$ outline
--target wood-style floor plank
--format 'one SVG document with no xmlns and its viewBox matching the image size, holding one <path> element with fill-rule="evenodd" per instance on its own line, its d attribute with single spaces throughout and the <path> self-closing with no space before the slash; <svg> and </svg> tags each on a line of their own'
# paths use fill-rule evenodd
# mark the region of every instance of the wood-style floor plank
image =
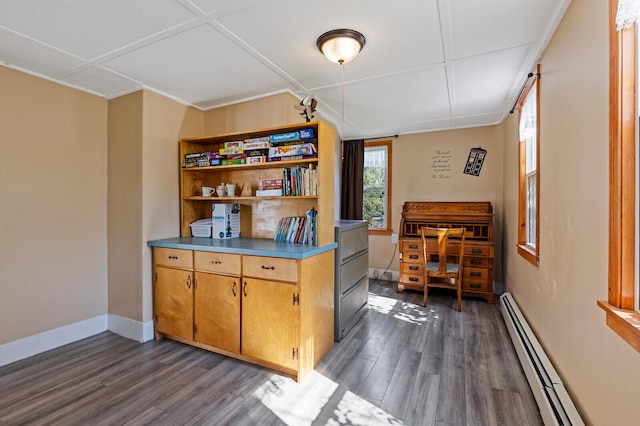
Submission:
<svg viewBox="0 0 640 426">
<path fill-rule="evenodd" d="M 453 293 L 430 291 L 428 306 L 422 307 L 422 293 L 407 291 L 397 294 L 395 283 L 370 280 L 371 293 L 369 311 L 319 364 L 306 380 L 299 384 L 270 370 L 168 340 L 153 341 L 142 344 L 106 332 L 0 368 L 0 425 L 248 425 L 417 425 L 541 425 L 542 421 L 497 306 L 479 300 L 463 299 L 463 312 L 458 312 Z"/>
</svg>

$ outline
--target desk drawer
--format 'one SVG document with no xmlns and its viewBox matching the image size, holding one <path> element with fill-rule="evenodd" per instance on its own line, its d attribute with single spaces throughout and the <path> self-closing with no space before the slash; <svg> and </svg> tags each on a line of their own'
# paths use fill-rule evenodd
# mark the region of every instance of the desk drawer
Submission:
<svg viewBox="0 0 640 426">
<path fill-rule="evenodd" d="M 193 270 L 193 251 L 189 250 L 177 249 L 170 248 L 154 247 L 153 252 L 155 265 L 162 266 Z"/>
<path fill-rule="evenodd" d="M 403 241 L 402 244 L 402 252 L 417 251 L 422 251 L 422 244 L 421 240 L 413 240 L 409 241 Z"/>
<path fill-rule="evenodd" d="M 194 265 L 196 270 L 206 272 L 226 274 L 239 276 L 241 270 L 240 255 L 235 254 L 208 252 L 194 251 Z"/>
<path fill-rule="evenodd" d="M 401 258 L 403 262 L 412 263 L 424 263 L 424 256 L 422 251 L 407 251 L 409 252 L 405 252 L 401 253 Z"/>
<path fill-rule="evenodd" d="M 401 267 L 401 272 L 402 274 L 411 275 L 423 275 L 424 273 L 424 264 L 422 263 L 408 263 L 402 262 Z"/>
<path fill-rule="evenodd" d="M 493 246 L 487 245 L 469 245 L 465 244 L 464 250 L 465 256 L 476 257 L 493 257 Z"/>
<path fill-rule="evenodd" d="M 485 282 L 488 278 L 488 269 L 465 267 L 464 269 L 463 267 L 463 276 L 465 279 L 480 280 L 485 280 Z"/>
<path fill-rule="evenodd" d="M 467 267 L 474 268 L 483 268 L 487 269 L 489 266 L 489 258 L 475 257 L 465 257 L 463 261 L 464 267 L 467 268 Z"/>
<path fill-rule="evenodd" d="M 403 273 L 401 276 L 401 282 L 409 286 L 423 286 L 424 284 L 424 275 L 420 275 L 406 274 Z"/>
<path fill-rule="evenodd" d="M 488 292 L 492 291 L 492 286 L 489 282 L 485 280 L 480 280 L 468 279 L 464 278 L 462 284 L 462 289 L 469 291 Z"/>
</svg>

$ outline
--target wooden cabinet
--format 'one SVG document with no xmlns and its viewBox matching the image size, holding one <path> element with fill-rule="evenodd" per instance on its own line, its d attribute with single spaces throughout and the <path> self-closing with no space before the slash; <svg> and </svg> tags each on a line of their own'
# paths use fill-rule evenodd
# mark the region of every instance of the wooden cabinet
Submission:
<svg viewBox="0 0 640 426">
<path fill-rule="evenodd" d="M 164 336 L 205 349 L 278 370 L 301 381 L 333 347 L 333 264 L 334 190 L 338 145 L 333 128 L 321 121 L 260 130 L 180 140 L 180 237 L 148 242 L 154 249 L 154 313 L 156 337 Z M 185 154 L 218 151 L 225 143 L 298 131 L 311 128 L 317 138 L 318 157 L 314 158 L 257 164 L 185 168 L 182 164 Z M 298 166 L 316 168 L 319 182 L 317 196 L 297 196 L 257 197 L 255 192 L 262 179 L 282 179 L 283 169 Z M 211 217 L 213 203 L 232 203 L 241 205 L 241 237 L 224 240 L 208 238 L 191 238 L 190 224 L 197 220 Z M 274 242 L 276 227 L 282 217 L 303 216 L 312 208 L 317 211 L 317 247 Z M 236 183 L 236 197 L 202 197 L 201 186 L 217 186 L 222 183 Z"/>
<path fill-rule="evenodd" d="M 223 147 L 225 142 L 239 141 L 282 133 L 296 132 L 305 129 L 312 129 L 317 138 L 318 157 L 296 160 L 279 161 L 257 164 L 180 168 L 181 237 L 191 236 L 190 224 L 197 220 L 211 217 L 211 204 L 216 203 L 236 203 L 240 205 L 241 229 L 241 237 L 273 239 L 278 221 L 285 216 L 304 216 L 308 210 L 315 208 L 318 213 L 318 246 L 333 243 L 334 199 L 335 171 L 337 162 L 336 151 L 338 145 L 334 129 L 324 122 L 311 122 L 253 131 L 184 139 L 180 140 L 180 161 L 187 154 L 199 152 L 216 152 Z M 283 168 L 294 168 L 298 166 L 316 168 L 318 172 L 318 195 L 310 196 L 279 196 L 257 197 L 255 193 L 263 179 L 282 179 Z M 237 185 L 235 197 L 203 197 L 201 187 L 206 186 L 215 187 L 222 183 L 233 183 Z"/>
<path fill-rule="evenodd" d="M 424 257 L 420 235 L 420 228 L 424 226 L 437 227 L 464 227 L 466 236 L 462 284 L 463 296 L 481 297 L 494 304 L 493 281 L 493 263 L 494 253 L 493 230 L 493 216 L 491 203 L 485 202 L 406 202 L 403 207 L 400 231 L 400 279 L 398 283 L 398 292 L 408 288 L 423 291 L 424 281 Z M 451 245 L 458 244 L 453 239 Z"/>
</svg>

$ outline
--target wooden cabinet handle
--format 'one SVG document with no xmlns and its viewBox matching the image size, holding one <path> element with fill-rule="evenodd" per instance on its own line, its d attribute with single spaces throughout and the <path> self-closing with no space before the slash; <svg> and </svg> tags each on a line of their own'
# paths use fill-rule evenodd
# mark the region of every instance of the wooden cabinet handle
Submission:
<svg viewBox="0 0 640 426">
<path fill-rule="evenodd" d="M 416 271 L 419 269 L 418 266 L 409 266 L 409 270 Z"/>
<path fill-rule="evenodd" d="M 471 284 L 470 287 L 476 289 L 480 289 L 481 287 L 481 285 L 479 284 Z"/>
<path fill-rule="evenodd" d="M 418 259 L 418 255 L 409 255 L 409 259 L 415 260 L 413 259 Z"/>
<path fill-rule="evenodd" d="M 219 265 L 222 264 L 222 261 L 216 260 L 212 260 L 211 263 L 215 265 Z"/>
<path fill-rule="evenodd" d="M 418 245 L 416 244 L 410 244 L 408 247 L 411 249 L 417 249 L 418 247 Z"/>
<path fill-rule="evenodd" d="M 243 293 L 245 297 L 247 297 L 246 286 L 247 288 L 247 284 L 246 280 L 243 284 Z"/>
<path fill-rule="evenodd" d="M 483 274 L 480 272 L 470 272 L 470 276 L 475 277 L 479 277 Z"/>
<path fill-rule="evenodd" d="M 186 282 L 188 288 L 191 289 L 191 276 L 188 276 Z"/>
<path fill-rule="evenodd" d="M 275 270 L 275 267 L 273 266 L 268 267 L 268 266 L 263 265 L 260 267 L 264 270 Z"/>
<path fill-rule="evenodd" d="M 179 259 L 178 258 L 178 256 L 175 256 L 171 255 L 167 257 L 170 259 L 175 260 Z"/>
<path fill-rule="evenodd" d="M 236 297 L 236 289 L 237 285 L 236 281 L 234 281 L 232 287 L 232 292 L 234 297 Z"/>
<path fill-rule="evenodd" d="M 470 263 L 474 265 L 480 265 L 482 264 L 482 260 L 480 259 L 471 259 Z"/>
<path fill-rule="evenodd" d="M 409 277 L 409 281 L 413 282 L 417 282 L 419 281 L 418 278 L 413 277 Z"/>
<path fill-rule="evenodd" d="M 480 248 L 474 248 L 470 251 L 475 254 L 480 253 L 482 253 L 482 249 Z"/>
</svg>

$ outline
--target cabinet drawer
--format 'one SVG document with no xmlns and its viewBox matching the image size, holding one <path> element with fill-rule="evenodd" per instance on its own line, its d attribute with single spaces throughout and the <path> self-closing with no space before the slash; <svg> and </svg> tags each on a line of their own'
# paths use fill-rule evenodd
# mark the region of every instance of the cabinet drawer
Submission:
<svg viewBox="0 0 640 426">
<path fill-rule="evenodd" d="M 485 292 L 489 292 L 493 290 L 490 288 L 490 284 L 488 281 L 468 279 L 463 279 L 462 288 L 463 290 L 476 291 Z"/>
<path fill-rule="evenodd" d="M 471 257 L 465 257 L 463 261 L 464 267 L 479 268 L 488 268 L 489 266 L 489 258 L 485 258 L 479 257 L 481 258 Z"/>
<path fill-rule="evenodd" d="M 465 256 L 478 257 L 493 257 L 493 247 L 488 245 L 465 245 L 464 250 Z"/>
<path fill-rule="evenodd" d="M 193 269 L 193 251 L 189 250 L 155 247 L 153 251 L 154 257 L 154 261 L 156 265 L 185 269 Z"/>
<path fill-rule="evenodd" d="M 368 249 L 368 227 L 366 226 L 365 226 L 339 233 L 339 238 L 340 262 L 341 263 L 346 259 L 361 251 Z"/>
<path fill-rule="evenodd" d="M 421 263 L 410 263 L 402 262 L 401 265 L 401 271 L 403 274 L 412 275 L 423 275 L 424 273 L 424 265 Z"/>
<path fill-rule="evenodd" d="M 487 269 L 475 268 L 464 268 L 463 271 L 463 276 L 466 280 L 466 278 L 477 280 L 487 280 L 488 276 L 488 271 Z"/>
<path fill-rule="evenodd" d="M 418 275 L 402 274 L 401 279 L 402 283 L 403 283 L 410 286 L 423 286 L 424 284 L 424 275 Z"/>
<path fill-rule="evenodd" d="M 345 293 L 353 286 L 365 277 L 367 277 L 368 271 L 368 253 L 363 253 L 363 254 L 355 258 L 340 266 L 340 283 L 341 287 L 340 291 L 342 295 Z"/>
<path fill-rule="evenodd" d="M 194 266 L 196 270 L 206 272 L 236 275 L 240 275 L 241 268 L 240 255 L 236 254 L 220 253 L 210 252 L 194 251 Z"/>
<path fill-rule="evenodd" d="M 298 282 L 298 262 L 294 259 L 279 258 L 256 256 L 243 256 L 243 275 L 252 277 L 283 281 Z"/>
</svg>

